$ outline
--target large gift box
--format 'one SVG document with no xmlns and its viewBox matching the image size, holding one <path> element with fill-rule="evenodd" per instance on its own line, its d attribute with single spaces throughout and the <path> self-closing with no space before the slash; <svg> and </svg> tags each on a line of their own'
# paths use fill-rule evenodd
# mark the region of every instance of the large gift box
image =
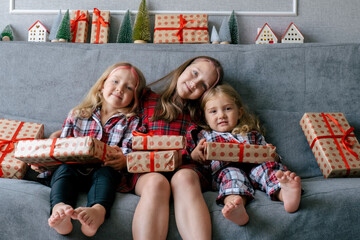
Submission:
<svg viewBox="0 0 360 240">
<path fill-rule="evenodd" d="M 14 157 L 15 147 L 18 141 L 23 140 L 42 138 L 44 133 L 44 127 L 42 124 L 16 121 L 12 120 L 0 119 L 0 177 L 9 178 L 22 179 L 25 174 L 27 169 L 27 165 L 23 162 L 18 160 Z"/>
<path fill-rule="evenodd" d="M 96 8 L 95 8 L 93 12 L 90 43 L 94 43 L 97 44 L 108 43 L 109 39 L 110 27 L 109 29 L 110 15 L 110 11 L 101 11 Z"/>
<path fill-rule="evenodd" d="M 15 157 L 18 159 L 31 165 L 35 165 L 44 167 L 50 170 L 52 170 L 62 163 L 73 164 L 81 164 L 100 163 L 109 160 L 106 154 L 115 152 L 117 151 L 103 142 L 91 137 L 87 136 L 85 137 L 80 137 L 60 138 L 37 140 L 20 141 L 17 146 L 15 152 Z"/>
<path fill-rule="evenodd" d="M 269 161 L 273 162 L 277 160 L 276 147 L 269 145 L 255 145 L 240 143 L 225 143 L 209 142 L 205 142 L 205 159 L 209 160 L 228 161 L 233 162 L 254 163 L 258 164 L 264 162 Z"/>
<path fill-rule="evenodd" d="M 135 150 L 177 150 L 184 149 L 186 146 L 186 139 L 184 136 L 168 135 L 153 135 L 152 133 L 146 134 L 145 134 L 133 131 L 132 145 L 132 149 Z"/>
<path fill-rule="evenodd" d="M 72 42 L 81 43 L 86 43 L 87 41 L 88 32 L 89 16 L 89 12 L 86 10 L 73 10 L 70 12 L 71 32 L 72 38 Z"/>
<path fill-rule="evenodd" d="M 182 161 L 182 157 L 181 150 L 170 150 L 168 151 L 142 151 L 132 152 L 127 155 L 127 166 L 128 172 L 134 173 L 157 172 L 165 172 L 174 171 L 177 167 L 181 165 Z"/>
<path fill-rule="evenodd" d="M 300 122 L 301 127 L 315 156 L 317 162 L 325 178 L 332 177 L 360 176 L 360 145 L 353 133 L 354 128 L 350 126 L 343 113 L 305 113 Z"/>
<path fill-rule="evenodd" d="M 154 43 L 209 43 L 208 24 L 208 18 L 207 14 L 156 14 L 155 17 L 154 40 Z"/>
</svg>

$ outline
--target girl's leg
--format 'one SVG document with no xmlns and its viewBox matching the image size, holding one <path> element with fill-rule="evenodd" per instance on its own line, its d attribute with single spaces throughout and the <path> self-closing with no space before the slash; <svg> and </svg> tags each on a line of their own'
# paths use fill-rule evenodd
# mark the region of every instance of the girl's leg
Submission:
<svg viewBox="0 0 360 240">
<path fill-rule="evenodd" d="M 172 178 L 171 182 L 171 186 L 174 200 L 175 216 L 177 226 L 182 239 L 195 239 L 199 240 L 206 239 L 211 239 L 211 218 L 206 204 L 202 194 L 199 176 L 194 170 L 185 168 L 177 171 Z"/>
<path fill-rule="evenodd" d="M 63 164 L 55 171 L 52 177 L 50 187 L 51 185 L 50 199 L 51 211 L 51 215 L 48 221 L 49 226 L 55 229 L 59 234 L 65 235 L 71 232 L 73 228 L 71 221 L 71 216 L 73 213 L 73 207 L 76 203 L 78 188 L 77 184 L 78 178 L 77 172 L 70 166 L 66 164 Z"/>
<path fill-rule="evenodd" d="M 84 234 L 89 237 L 95 235 L 98 229 L 103 223 L 106 217 L 108 217 L 115 198 L 115 194 L 118 181 L 121 175 L 118 171 L 116 171 L 110 167 L 105 166 L 98 169 L 93 173 L 92 178 L 92 183 L 90 189 L 88 193 L 88 202 L 87 207 L 80 207 L 74 210 L 73 219 L 79 220 L 82 225 L 81 229 Z"/>
<path fill-rule="evenodd" d="M 132 226 L 133 239 L 153 239 L 155 240 L 166 239 L 167 235 L 169 218 L 169 214 L 170 186 L 169 182 L 166 177 L 159 173 L 148 173 L 140 176 L 135 187 L 135 193 L 141 197 L 135 211 Z"/>
</svg>

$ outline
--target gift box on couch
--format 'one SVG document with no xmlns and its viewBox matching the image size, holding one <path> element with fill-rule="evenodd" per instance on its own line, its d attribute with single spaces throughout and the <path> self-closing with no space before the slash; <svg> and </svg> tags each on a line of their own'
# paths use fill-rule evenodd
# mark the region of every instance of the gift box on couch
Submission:
<svg viewBox="0 0 360 240">
<path fill-rule="evenodd" d="M 73 10 L 70 12 L 71 32 L 72 38 L 72 42 L 81 43 L 86 43 L 87 41 L 88 32 L 89 16 L 89 12 L 86 10 Z"/>
<path fill-rule="evenodd" d="M 208 160 L 229 161 L 234 162 L 253 163 L 258 164 L 264 162 L 269 161 L 273 162 L 277 160 L 276 147 L 268 145 L 255 145 L 240 143 L 227 143 L 209 142 L 205 142 L 205 159 Z"/>
<path fill-rule="evenodd" d="M 134 131 L 133 134 L 132 145 L 132 149 L 135 150 L 176 150 L 185 149 L 186 145 L 186 139 L 184 136 L 170 135 L 153 135 L 151 132 L 146 134 Z"/>
<path fill-rule="evenodd" d="M 208 24 L 208 18 L 207 14 L 156 14 L 155 17 L 154 40 L 154 43 L 209 43 Z"/>
<path fill-rule="evenodd" d="M 15 157 L 18 159 L 31 165 L 41 166 L 51 170 L 64 163 L 71 164 L 83 164 L 100 163 L 108 160 L 107 154 L 116 152 L 116 150 L 101 141 L 91 137 L 88 136 L 84 137 L 80 137 L 60 138 L 37 140 L 20 141 L 17 146 L 15 152 Z"/>
<path fill-rule="evenodd" d="M 343 113 L 305 113 L 300 122 L 301 127 L 315 156 L 317 162 L 325 178 L 332 177 L 360 176 L 360 145 L 353 132 L 354 128 L 350 126 L 346 118 Z"/>
<path fill-rule="evenodd" d="M 22 179 L 26 172 L 27 168 L 27 164 L 23 162 L 18 160 L 14 157 L 15 147 L 20 140 L 26 140 L 42 138 L 44 133 L 44 127 L 42 124 L 26 122 L 14 121 L 15 120 L 0 119 L 0 177 L 9 178 Z"/>
</svg>

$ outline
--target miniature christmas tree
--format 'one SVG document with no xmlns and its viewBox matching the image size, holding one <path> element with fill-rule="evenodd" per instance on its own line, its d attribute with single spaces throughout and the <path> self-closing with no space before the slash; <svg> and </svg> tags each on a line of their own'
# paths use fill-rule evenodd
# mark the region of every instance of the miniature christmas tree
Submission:
<svg viewBox="0 0 360 240">
<path fill-rule="evenodd" d="M 59 10 L 58 14 L 52 25 L 51 30 L 49 36 L 49 40 L 53 42 L 57 42 L 58 40 L 56 38 L 57 32 L 59 28 L 62 18 L 61 10 Z"/>
<path fill-rule="evenodd" d="M 226 18 L 227 17 L 225 17 L 222 22 L 219 32 L 219 36 L 221 41 L 220 43 L 223 44 L 229 44 L 231 41 L 231 37 L 230 33 L 229 24 Z"/>
<path fill-rule="evenodd" d="M 234 44 L 239 44 L 239 40 L 238 27 L 237 18 L 235 14 L 235 11 L 233 10 L 228 22 L 229 26 L 230 33 L 231 37 L 231 43 Z"/>
<path fill-rule="evenodd" d="M 146 6 L 146 2 L 147 1 L 143 0 L 142 1 L 139 7 L 134 26 L 133 33 L 133 39 L 135 43 L 145 42 L 149 42 L 151 39 L 150 28 L 150 24 L 148 11 Z"/>
<path fill-rule="evenodd" d="M 126 14 L 125 14 L 121 25 L 119 31 L 116 42 L 119 43 L 131 43 L 133 42 L 132 31 L 131 21 L 130 12 L 131 11 L 127 10 Z"/>
<path fill-rule="evenodd" d="M 215 26 L 213 26 L 211 34 L 211 40 L 212 44 L 219 44 L 220 42 L 220 38 Z"/>
<path fill-rule="evenodd" d="M 60 40 L 58 41 L 71 41 L 71 30 L 70 19 L 69 10 L 67 10 L 63 18 L 56 35 L 56 38 Z"/>
<path fill-rule="evenodd" d="M 10 25 L 7 25 L 4 29 L 1 34 L 2 41 L 12 41 L 13 39 L 13 33 L 12 29 Z"/>
</svg>

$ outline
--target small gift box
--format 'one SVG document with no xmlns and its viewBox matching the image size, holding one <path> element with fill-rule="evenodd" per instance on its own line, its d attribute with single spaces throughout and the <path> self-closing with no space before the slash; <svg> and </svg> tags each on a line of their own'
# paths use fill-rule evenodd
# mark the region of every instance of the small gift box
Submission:
<svg viewBox="0 0 360 240">
<path fill-rule="evenodd" d="M 208 160 L 229 161 L 233 162 L 254 163 L 258 164 L 264 162 L 269 161 L 273 162 L 277 160 L 276 147 L 268 145 L 255 145 L 239 143 L 225 143 L 209 142 L 205 142 L 205 159 Z"/>
<path fill-rule="evenodd" d="M 169 151 L 140 151 L 129 153 L 127 156 L 127 166 L 128 172 L 134 173 L 157 172 L 165 172 L 174 171 L 177 167 L 181 165 L 182 161 L 182 155 L 180 150 L 171 150 Z"/>
<path fill-rule="evenodd" d="M 155 14 L 154 43 L 209 43 L 208 24 L 207 14 Z"/>
<path fill-rule="evenodd" d="M 108 43 L 109 39 L 110 27 L 109 29 L 110 15 L 110 11 L 101 11 L 96 8 L 94 8 L 92 20 L 91 35 L 90 42 L 93 43 L 97 44 Z"/>
<path fill-rule="evenodd" d="M 15 152 L 15 157 L 18 159 L 31 165 L 41 166 L 51 170 L 64 163 L 71 164 L 81 164 L 100 163 L 108 160 L 107 154 L 116 152 L 117 151 L 103 142 L 91 137 L 88 136 L 84 137 L 80 137 L 60 138 L 37 140 L 20 141 L 17 146 Z"/>
<path fill-rule="evenodd" d="M 86 43 L 87 41 L 88 32 L 89 16 L 89 12 L 86 10 L 72 10 L 70 14 L 71 29 L 72 41 L 72 42 L 81 43 Z"/>
<path fill-rule="evenodd" d="M 16 121 L 12 120 L 0 119 L 0 177 L 9 178 L 22 179 L 26 172 L 27 168 L 27 164 L 21 161 L 17 160 L 14 156 L 15 147 L 18 141 L 22 140 L 26 140 L 42 138 L 44 133 L 44 127 L 42 124 Z"/>
<path fill-rule="evenodd" d="M 343 113 L 305 113 L 300 122 L 301 127 L 315 156 L 317 162 L 325 178 L 333 177 L 360 176 L 360 145 L 353 132 L 354 128 L 350 126 Z"/>
<path fill-rule="evenodd" d="M 132 149 L 135 150 L 177 150 L 184 149 L 186 145 L 186 139 L 184 136 L 168 135 L 153 135 L 152 133 L 146 134 L 141 133 L 133 131 L 133 135 L 132 144 Z"/>
</svg>

